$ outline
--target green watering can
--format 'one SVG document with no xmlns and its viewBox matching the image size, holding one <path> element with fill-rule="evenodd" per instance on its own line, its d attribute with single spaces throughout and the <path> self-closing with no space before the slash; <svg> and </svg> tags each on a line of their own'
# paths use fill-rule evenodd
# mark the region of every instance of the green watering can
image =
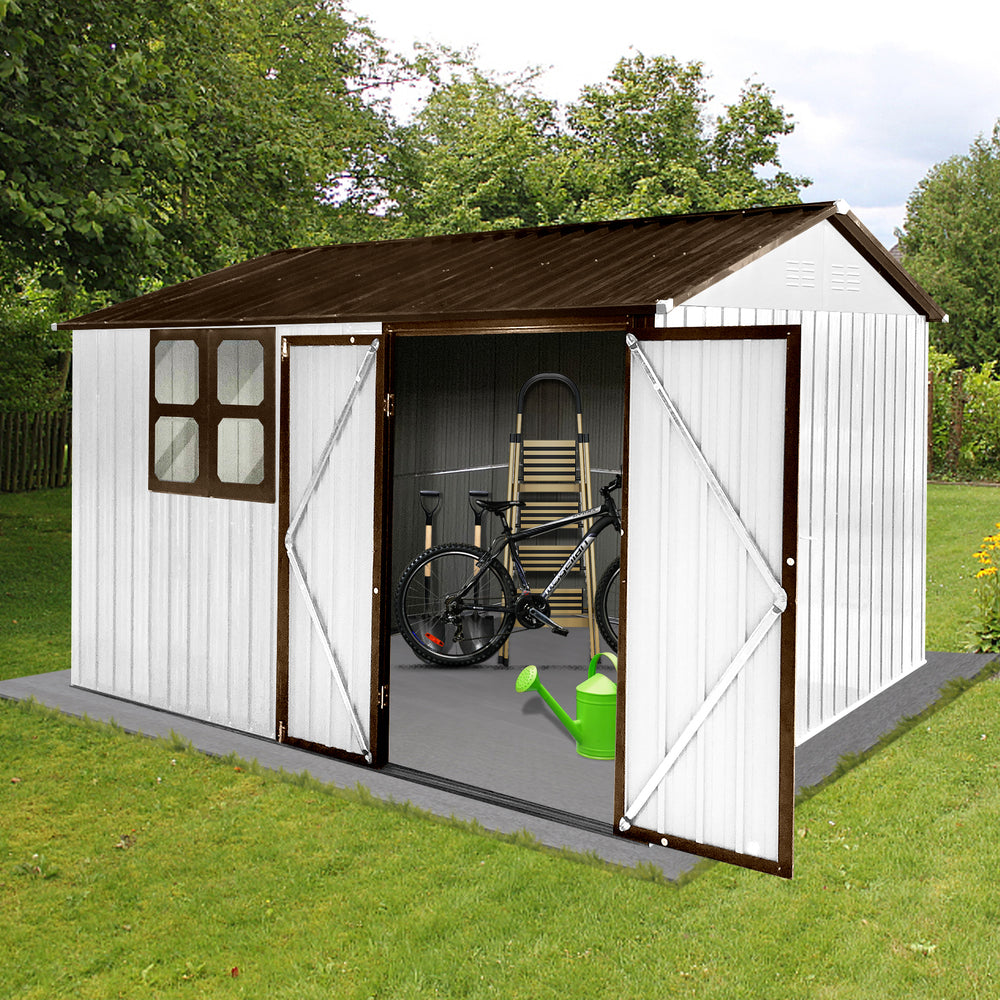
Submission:
<svg viewBox="0 0 1000 1000">
<path fill-rule="evenodd" d="M 590 662 L 587 678 L 576 687 L 578 719 L 572 720 L 539 680 L 537 667 L 533 665 L 525 667 L 518 676 L 515 685 L 516 692 L 522 694 L 533 689 L 537 691 L 577 742 L 577 754 L 592 759 L 614 759 L 616 754 L 616 684 L 604 675 L 595 672 L 597 664 L 602 656 L 610 660 L 617 672 L 617 658 L 613 653 L 603 652 L 594 656 Z"/>
</svg>

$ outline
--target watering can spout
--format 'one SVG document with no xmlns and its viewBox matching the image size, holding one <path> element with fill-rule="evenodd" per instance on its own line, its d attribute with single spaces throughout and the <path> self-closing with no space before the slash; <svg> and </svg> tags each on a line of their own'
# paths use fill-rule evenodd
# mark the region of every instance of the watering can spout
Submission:
<svg viewBox="0 0 1000 1000">
<path fill-rule="evenodd" d="M 616 685 L 605 676 L 595 672 L 597 662 L 603 655 L 617 668 L 617 659 L 612 653 L 599 653 L 591 661 L 587 679 L 577 687 L 577 703 L 578 719 L 573 720 L 541 683 L 536 665 L 525 667 L 517 677 L 515 691 L 522 694 L 530 690 L 536 690 L 577 743 L 577 751 L 581 756 L 597 759 L 614 759 L 616 752 Z"/>
<path fill-rule="evenodd" d="M 537 691 L 563 725 L 578 743 L 582 735 L 580 722 L 571 718 L 539 680 L 537 666 L 531 665 L 523 669 L 516 680 L 515 689 L 517 693 L 524 693 L 533 689 Z"/>
</svg>

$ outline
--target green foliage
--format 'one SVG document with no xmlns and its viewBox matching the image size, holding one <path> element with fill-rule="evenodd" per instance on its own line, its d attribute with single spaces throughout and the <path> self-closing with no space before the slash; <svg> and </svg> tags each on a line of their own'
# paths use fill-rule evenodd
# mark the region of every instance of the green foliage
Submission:
<svg viewBox="0 0 1000 1000">
<path fill-rule="evenodd" d="M 989 138 L 977 138 L 966 155 L 955 156 L 932 168 L 909 198 L 904 226 L 898 234 L 904 253 L 904 264 L 949 313 L 950 323 L 936 326 L 935 338 L 940 348 L 956 357 L 960 367 L 978 366 L 988 361 L 1000 359 L 1000 290 L 996 279 L 1000 269 L 1000 121 Z"/>
<path fill-rule="evenodd" d="M 539 96 L 532 88 L 532 75 L 497 81 L 471 66 L 454 61 L 446 80 L 434 87 L 411 124 L 401 126 L 396 135 L 395 172 L 389 179 L 389 190 L 394 206 L 390 214 L 393 233 L 423 235 L 544 224 L 558 220 L 568 212 L 571 201 L 558 177 L 561 139 L 557 123 L 557 105 Z"/>
<path fill-rule="evenodd" d="M 995 472 L 1000 469 L 1000 379 L 996 370 L 997 362 L 993 360 L 983 363 L 979 370 L 968 370 L 964 381 L 965 405 L 961 454 L 963 465 L 970 468 L 977 467 Z"/>
<path fill-rule="evenodd" d="M 53 324 L 71 312 L 80 311 L 94 301 L 66 294 L 67 289 L 59 291 L 43 288 L 36 275 L 9 274 L 0 287 L 0 410 L 30 412 L 55 409 L 69 402 L 68 381 L 71 344 L 71 333 L 51 329 Z"/>
<path fill-rule="evenodd" d="M 806 181 L 779 170 L 777 138 L 792 131 L 791 118 L 774 102 L 772 93 L 760 83 L 748 83 L 736 101 L 713 119 L 706 110 L 710 99 L 702 64 L 638 55 L 620 61 L 606 82 L 584 87 L 577 101 L 564 108 L 536 93 L 534 73 L 512 78 L 493 77 L 454 60 L 408 126 L 397 133 L 399 169 L 389 189 L 388 229 L 395 234 L 414 235 L 725 209 L 796 201 Z"/>
<path fill-rule="evenodd" d="M 712 120 L 708 113 L 707 79 L 701 62 L 684 63 L 664 55 L 650 58 L 640 54 L 620 60 L 605 83 L 584 88 L 578 101 L 567 109 L 571 138 L 570 155 L 582 180 L 576 212 L 579 219 L 613 218 L 740 208 L 798 201 L 800 188 L 809 182 L 778 171 L 769 178 L 758 173 L 762 168 L 775 171 L 779 163 L 776 137 L 793 131 L 792 119 L 772 101 L 773 93 L 758 82 L 747 82 L 737 101 Z"/>
<path fill-rule="evenodd" d="M 929 369 L 933 386 L 931 430 L 931 453 L 933 470 L 943 469 L 949 445 L 952 411 L 950 384 L 957 362 L 953 356 L 939 350 L 932 343 L 929 347 Z"/>
<path fill-rule="evenodd" d="M 995 361 L 984 362 L 979 369 L 960 370 L 954 356 L 940 351 L 932 345 L 930 349 L 930 369 L 934 384 L 931 435 L 931 452 L 932 470 L 935 475 L 946 474 L 972 478 L 996 478 L 1000 473 L 1000 378 Z M 960 402 L 962 412 L 961 436 L 955 468 L 949 468 L 948 459 L 952 439 L 956 405 Z"/>
<path fill-rule="evenodd" d="M 320 187 L 353 170 L 383 132 L 380 115 L 365 93 L 385 63 L 383 51 L 368 30 L 349 23 L 338 0 L 314 4 L 267 0 L 248 5 L 237 0 L 154 0 L 141 4 L 126 0 L 9 0 L 0 9 L 5 56 L 0 62 L 0 97 L 5 125 L 0 135 L 0 226 L 6 250 L 20 269 L 37 270 L 48 283 L 130 294 L 316 236 L 324 231 L 326 214 L 319 200 Z"/>
<path fill-rule="evenodd" d="M 81 290 L 88 309 L 101 292 L 120 299 L 286 246 L 737 207 L 795 200 L 805 180 L 780 172 L 777 141 L 792 130 L 791 120 L 761 83 L 749 82 L 734 103 L 712 117 L 702 65 L 640 54 L 621 60 L 606 82 L 588 87 L 566 109 L 536 93 L 536 72 L 498 78 L 479 71 L 468 56 L 427 48 L 408 61 L 388 52 L 363 19 L 352 19 L 342 1 L 245 0 L 0 0 L 0 101 L 5 109 L 0 151 L 0 275 L 8 279 L 26 275 L 61 292 L 53 308 L 65 319 Z M 392 86 L 417 82 L 425 93 L 412 122 L 399 124 L 390 109 Z M 34 299 L 39 329 L 50 322 L 50 304 Z M 22 320 L 10 304 L 4 327 L 12 338 Z M 31 376 L 21 375 L 26 397 L 46 393 Z"/>
</svg>

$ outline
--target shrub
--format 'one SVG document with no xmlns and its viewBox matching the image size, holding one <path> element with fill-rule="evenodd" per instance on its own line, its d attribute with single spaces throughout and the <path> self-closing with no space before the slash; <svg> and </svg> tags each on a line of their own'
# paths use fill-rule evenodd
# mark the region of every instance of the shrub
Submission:
<svg viewBox="0 0 1000 1000">
<path fill-rule="evenodd" d="M 956 475 L 966 478 L 994 478 L 1000 473 L 1000 380 L 996 361 L 985 362 L 979 369 L 958 370 L 955 357 L 938 350 L 931 345 L 929 357 L 929 371 L 933 381 L 930 454 L 931 468 L 935 474 Z M 957 454 L 949 459 L 949 449 L 957 429 L 953 429 L 957 391 L 961 393 L 962 424 Z"/>
</svg>

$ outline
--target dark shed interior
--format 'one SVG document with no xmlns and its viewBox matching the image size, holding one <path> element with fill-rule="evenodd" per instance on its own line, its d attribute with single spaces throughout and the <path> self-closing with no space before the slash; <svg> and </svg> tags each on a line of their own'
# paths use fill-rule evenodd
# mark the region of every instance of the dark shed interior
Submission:
<svg viewBox="0 0 1000 1000">
<path fill-rule="evenodd" d="M 434 542 L 473 542 L 474 520 L 468 490 L 489 490 L 494 499 L 506 498 L 510 436 L 514 432 L 519 390 L 530 377 L 546 371 L 571 377 L 580 390 L 583 433 L 589 436 L 593 493 L 621 469 L 626 350 L 623 332 L 557 332 L 466 336 L 410 336 L 397 338 L 393 363 L 395 407 L 393 526 L 393 585 L 412 557 L 424 548 L 425 519 L 418 491 L 437 490 L 442 498 L 433 522 Z M 575 685 L 585 678 L 589 653 L 586 626 L 560 638 L 546 630 L 515 630 L 509 648 L 509 668 L 494 656 L 481 665 L 455 669 L 423 664 L 398 636 L 392 639 L 390 760 L 395 764 L 607 823 L 612 814 L 613 762 L 579 759 L 572 739 L 535 695 L 517 695 L 513 686 L 520 667 L 533 662 L 541 668 L 543 681 L 573 717 Z M 525 395 L 523 433 L 526 438 L 576 438 L 576 404 L 569 390 L 556 381 L 539 382 Z M 618 553 L 619 537 L 608 530 L 595 543 L 597 575 Z M 499 523 L 487 514 L 483 527 L 484 544 L 499 531 Z"/>
<path fill-rule="evenodd" d="M 589 435 L 593 494 L 599 504 L 598 487 L 621 469 L 626 348 L 623 333 L 556 333 L 473 336 L 400 337 L 396 343 L 393 544 L 393 582 L 411 558 L 424 548 L 424 515 L 419 502 L 419 490 L 440 491 L 440 505 L 434 516 L 434 542 L 473 541 L 473 515 L 468 502 L 468 490 L 488 490 L 495 499 L 506 498 L 510 434 L 514 432 L 519 390 L 529 378 L 542 372 L 556 372 L 571 378 L 580 389 L 584 433 Z M 575 405 L 567 389 L 550 381 L 532 388 L 525 401 L 524 437 L 532 438 L 573 438 L 576 433 Z M 617 552 L 617 540 L 607 531 L 596 543 L 596 566 L 603 567 Z M 487 517 L 483 530 L 484 540 L 497 532 L 499 524 Z"/>
</svg>

